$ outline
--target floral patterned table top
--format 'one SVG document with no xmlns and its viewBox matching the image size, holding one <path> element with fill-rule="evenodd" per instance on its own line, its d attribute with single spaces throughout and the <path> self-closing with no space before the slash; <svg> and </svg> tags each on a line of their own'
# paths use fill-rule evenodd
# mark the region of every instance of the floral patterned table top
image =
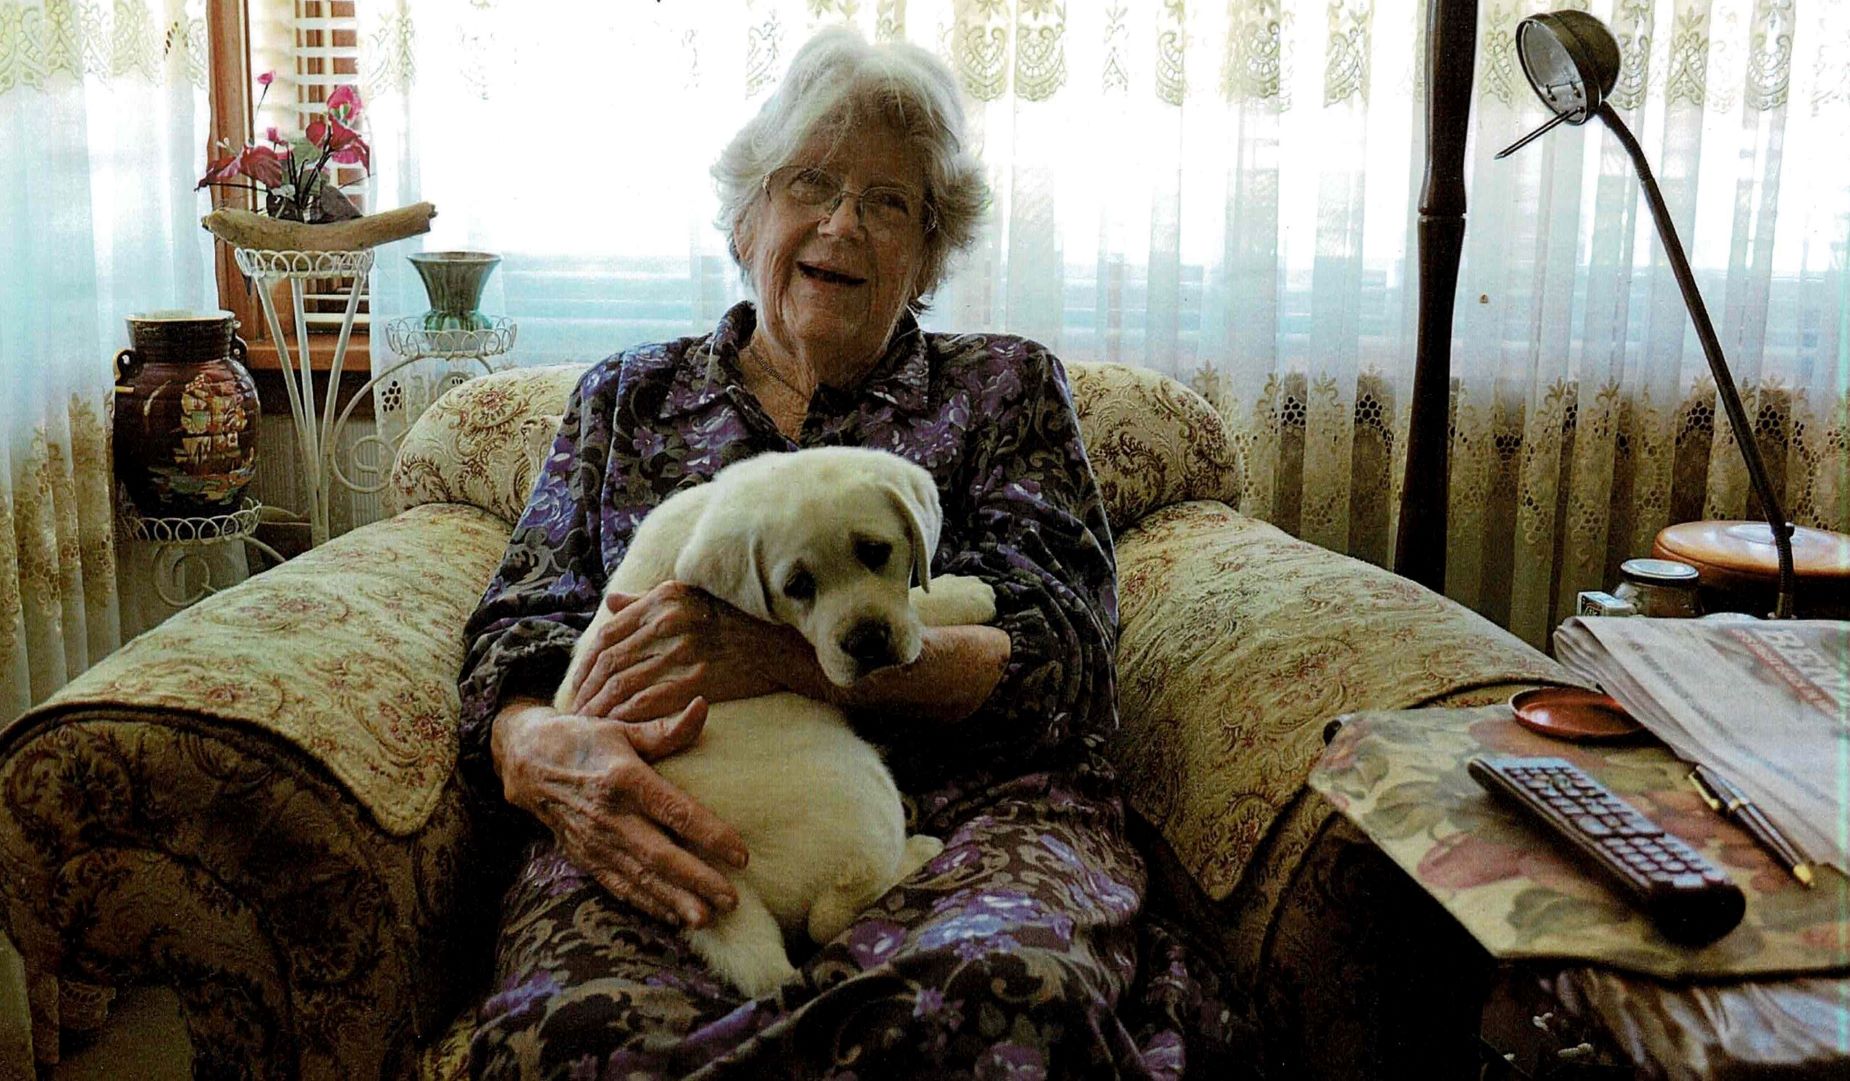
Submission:
<svg viewBox="0 0 1850 1081">
<path fill-rule="evenodd" d="M 1492 955 L 1500 959 L 1555 958 L 1585 961 L 1666 978 L 1821 973 L 1850 969 L 1850 881 L 1833 869 L 1819 866 L 1815 888 L 1807 890 L 1766 856 L 1746 834 L 1707 807 L 1686 780 L 1687 768 L 1665 746 L 1648 737 L 1616 744 L 1578 744 L 1549 739 L 1519 727 L 1507 705 L 1461 710 L 1433 709 L 1348 715 L 1312 773 L 1309 782 L 1450 912 Z M 1485 793 L 1466 773 L 1465 762 L 1476 754 L 1552 755 L 1573 762 L 1724 869 L 1748 897 L 1747 912 L 1735 930 L 1705 947 L 1691 948 L 1668 942 L 1626 901 L 1572 855 Z"/>
</svg>

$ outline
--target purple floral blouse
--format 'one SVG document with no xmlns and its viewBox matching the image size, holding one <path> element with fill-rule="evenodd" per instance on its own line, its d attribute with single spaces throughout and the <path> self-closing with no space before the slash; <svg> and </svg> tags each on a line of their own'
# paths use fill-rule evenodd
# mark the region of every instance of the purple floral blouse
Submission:
<svg viewBox="0 0 1850 1081">
<path fill-rule="evenodd" d="M 762 453 L 831 444 L 889 449 L 927 468 L 937 481 L 945 518 L 932 573 L 976 575 L 996 588 L 997 624 L 1011 636 L 1011 655 L 1004 676 L 983 706 L 953 727 L 900 727 L 870 711 L 854 720 L 864 736 L 882 746 L 902 788 L 916 793 L 939 788 L 938 798 L 1037 770 L 1099 761 L 1102 741 L 1116 726 L 1113 655 L 1116 624 L 1114 552 L 1103 503 L 1084 451 L 1064 370 L 1046 348 L 1017 336 L 928 334 L 905 316 L 884 357 L 856 389 L 818 388 L 795 444 L 781 433 L 741 381 L 737 353 L 754 332 L 755 310 L 744 302 L 727 311 L 713 334 L 638 347 L 598 363 L 580 381 L 501 565 L 465 630 L 470 646 L 461 676 L 463 777 L 489 805 L 501 804 L 488 750 L 491 718 L 505 696 L 518 692 L 549 698 L 641 518 L 673 491 L 707 481 L 723 465 Z"/>
</svg>

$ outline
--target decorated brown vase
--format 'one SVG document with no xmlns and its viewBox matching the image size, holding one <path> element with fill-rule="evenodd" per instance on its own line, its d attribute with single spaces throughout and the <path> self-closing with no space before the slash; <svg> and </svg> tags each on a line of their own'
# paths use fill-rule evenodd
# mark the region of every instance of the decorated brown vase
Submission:
<svg viewBox="0 0 1850 1081">
<path fill-rule="evenodd" d="M 235 510 L 254 474 L 259 400 L 253 379 L 244 365 L 246 346 L 234 333 L 236 322 L 231 312 L 155 311 L 126 318 L 132 345 L 116 356 L 115 469 L 139 512 L 146 517 L 208 517 Z"/>
</svg>

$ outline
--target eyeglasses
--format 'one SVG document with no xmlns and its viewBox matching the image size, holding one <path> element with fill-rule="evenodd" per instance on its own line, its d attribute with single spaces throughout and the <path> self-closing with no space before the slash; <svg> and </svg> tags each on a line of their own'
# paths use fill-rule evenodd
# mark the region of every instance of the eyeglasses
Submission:
<svg viewBox="0 0 1850 1081">
<path fill-rule="evenodd" d="M 810 166 L 792 166 L 774 171 L 764 179 L 764 189 L 767 195 L 791 210 L 819 210 L 831 216 L 844 198 L 855 196 L 862 224 L 871 232 L 887 236 L 903 235 L 922 226 L 924 233 L 935 228 L 935 215 L 924 197 L 899 186 L 875 185 L 857 192 L 847 188 L 841 178 L 821 168 Z"/>
</svg>

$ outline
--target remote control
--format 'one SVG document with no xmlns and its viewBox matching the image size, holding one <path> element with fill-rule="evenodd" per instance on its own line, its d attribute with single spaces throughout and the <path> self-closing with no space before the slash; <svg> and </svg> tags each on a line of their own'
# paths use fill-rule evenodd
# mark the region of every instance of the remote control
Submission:
<svg viewBox="0 0 1850 1081">
<path fill-rule="evenodd" d="M 1531 818 L 1601 866 L 1611 882 L 1635 902 L 1666 938 L 1680 943 L 1701 944 L 1722 937 L 1739 923 L 1746 907 L 1743 893 L 1722 871 L 1680 839 L 1669 834 L 1584 771 L 1563 759 L 1546 757 L 1477 757 L 1466 764 L 1471 777 L 1494 795 L 1520 807 Z"/>
</svg>

